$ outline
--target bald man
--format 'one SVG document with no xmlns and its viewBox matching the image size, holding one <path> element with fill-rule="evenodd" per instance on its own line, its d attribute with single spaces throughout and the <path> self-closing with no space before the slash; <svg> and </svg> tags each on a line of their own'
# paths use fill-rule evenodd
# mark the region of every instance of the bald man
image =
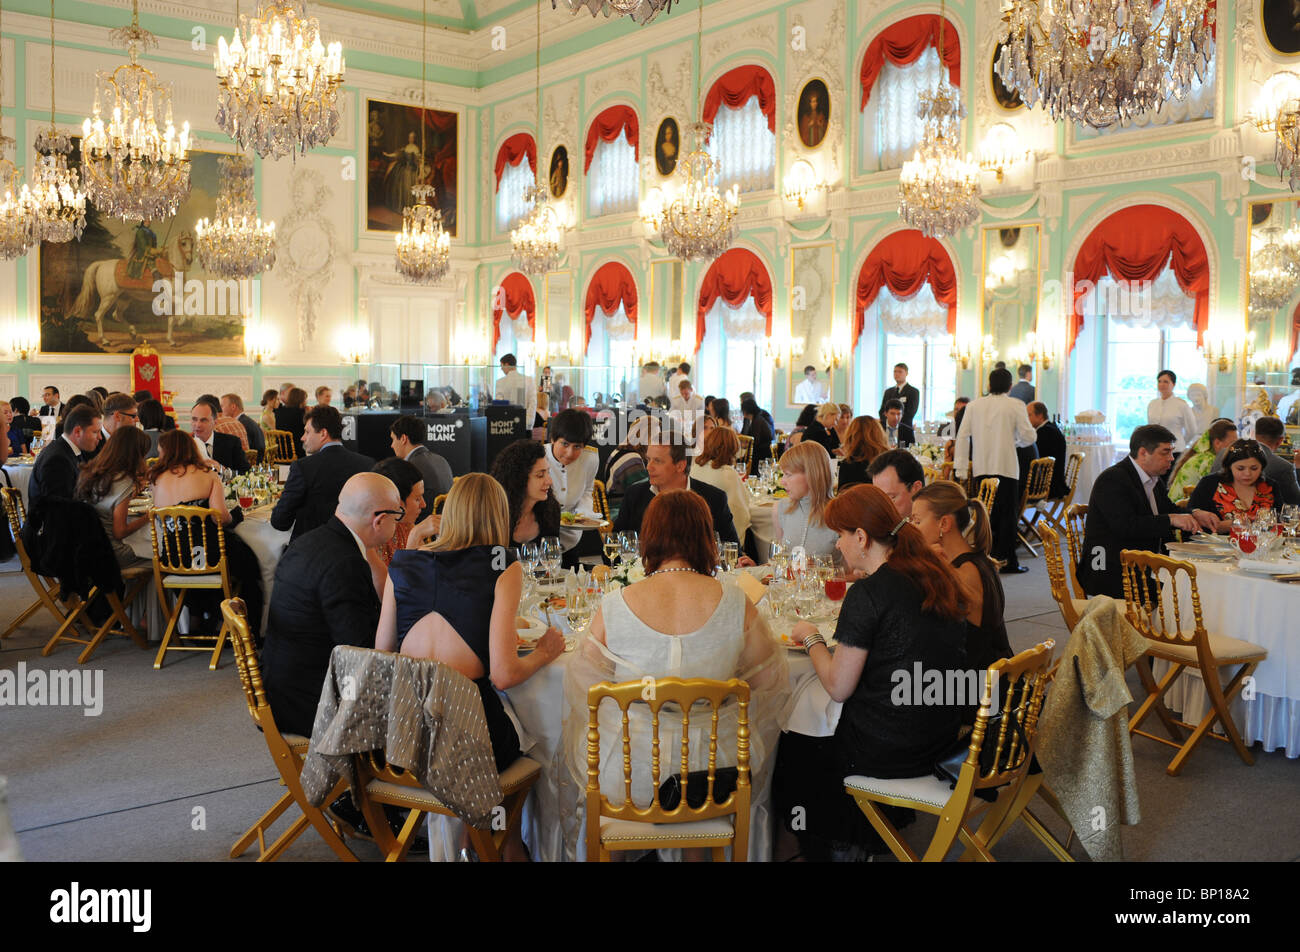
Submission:
<svg viewBox="0 0 1300 952">
<path fill-rule="evenodd" d="M 326 523 L 292 540 L 278 563 L 271 598 L 262 665 L 269 703 L 280 731 L 309 736 L 333 646 L 343 644 L 373 648 L 387 572 L 379 549 L 393 537 L 396 523 L 403 515 L 402 501 L 395 485 L 385 476 L 368 472 L 352 476 L 344 484 L 335 513 Z"/>
</svg>

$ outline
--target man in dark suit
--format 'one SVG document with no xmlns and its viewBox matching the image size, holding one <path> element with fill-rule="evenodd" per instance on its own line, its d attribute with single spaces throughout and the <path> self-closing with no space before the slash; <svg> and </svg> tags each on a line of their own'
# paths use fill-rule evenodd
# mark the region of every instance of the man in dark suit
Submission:
<svg viewBox="0 0 1300 952">
<path fill-rule="evenodd" d="M 1035 427 L 1038 458 L 1053 457 L 1054 463 L 1049 499 L 1063 499 L 1069 490 L 1064 474 L 1068 457 L 1065 438 L 1059 429 L 1048 417 L 1048 412 L 1044 403 L 1035 401 L 1029 404 L 1027 410 L 1030 423 Z"/>
<path fill-rule="evenodd" d="M 241 396 L 229 392 L 221 397 L 220 403 L 223 415 L 233 419 L 242 425 L 246 434 L 249 448 L 256 451 L 259 461 L 265 461 L 265 434 L 260 425 L 244 413 L 244 406 Z"/>
<path fill-rule="evenodd" d="M 39 417 L 52 417 L 56 419 L 62 411 L 63 405 L 61 401 L 59 389 L 53 386 L 46 386 L 42 393 L 43 405 L 39 410 Z"/>
<path fill-rule="evenodd" d="M 919 390 L 906 382 L 909 367 L 904 363 L 897 363 L 892 371 L 896 383 L 894 387 L 887 389 L 882 397 L 881 406 L 878 416 L 880 420 L 884 419 L 888 402 L 895 399 L 899 400 L 903 403 L 902 422 L 911 428 L 913 423 L 914 417 L 919 408 Z"/>
<path fill-rule="evenodd" d="M 81 405 L 70 411 L 65 419 L 63 435 L 46 447 L 38 454 L 31 476 L 27 492 L 27 503 L 29 510 L 43 497 L 73 499 L 80 468 L 87 460 L 82 457 L 98 449 L 102 435 L 102 415 L 91 406 Z"/>
<path fill-rule="evenodd" d="M 615 531 L 640 531 L 643 516 L 655 494 L 673 490 L 691 490 L 703 497 L 709 507 L 715 529 L 723 542 L 740 542 L 725 493 L 709 485 L 689 479 L 689 463 L 684 442 L 676 439 L 671 445 L 651 444 L 646 449 L 646 467 L 649 480 L 628 488 L 614 526 Z"/>
<path fill-rule="evenodd" d="M 375 463 L 370 457 L 346 449 L 341 443 L 342 417 L 336 408 L 317 405 L 305 415 L 303 445 L 309 455 L 292 463 L 285 488 L 271 515 L 272 526 L 282 531 L 292 528 L 292 541 L 327 522 L 337 506 L 343 486 L 353 476 L 370 470 Z"/>
<path fill-rule="evenodd" d="M 215 412 L 211 404 L 205 401 L 194 404 L 191 414 L 191 431 L 204 456 L 224 467 L 239 473 L 245 472 L 250 468 L 240 440 L 229 434 L 216 432 L 214 428 L 216 420 Z"/>
<path fill-rule="evenodd" d="M 901 448 L 912 445 L 916 442 L 913 428 L 908 423 L 903 422 L 904 410 L 904 403 L 898 399 L 891 399 L 886 402 L 881 421 L 888 443 L 892 446 Z"/>
<path fill-rule="evenodd" d="M 1180 511 L 1169 498 L 1159 478 L 1168 471 L 1173 462 L 1174 434 L 1161 425 L 1144 425 L 1135 429 L 1130 441 L 1130 456 L 1104 471 L 1096 480 L 1091 493 L 1081 560 L 1077 570 L 1078 579 L 1089 595 L 1108 595 L 1121 600 L 1124 596 L 1120 552 L 1126 549 L 1160 552 L 1174 530 L 1197 531 L 1199 518 Z M 1213 532 L 1215 519 L 1205 512 L 1206 529 Z"/>
<path fill-rule="evenodd" d="M 338 495 L 336 512 L 322 525 L 290 542 L 276 568 L 262 658 L 262 668 L 268 699 L 278 727 L 284 732 L 309 736 L 334 645 L 373 647 L 381 606 L 380 594 L 386 577 L 380 547 L 392 538 L 398 518 L 402 518 L 402 501 L 392 481 L 376 473 L 362 473 L 347 480 Z"/>
<path fill-rule="evenodd" d="M 424 422 L 415 416 L 400 416 L 390 427 L 391 448 L 397 458 L 404 459 L 417 467 L 423 475 L 425 506 L 415 521 L 422 521 L 431 515 L 435 498 L 450 491 L 453 475 L 445 458 L 429 450 L 424 444 L 427 429 Z"/>
<path fill-rule="evenodd" d="M 1009 396 L 1028 404 L 1034 401 L 1036 391 L 1032 381 L 1033 367 L 1028 364 L 1020 364 L 1017 369 L 1019 381 L 1010 389 Z"/>
</svg>

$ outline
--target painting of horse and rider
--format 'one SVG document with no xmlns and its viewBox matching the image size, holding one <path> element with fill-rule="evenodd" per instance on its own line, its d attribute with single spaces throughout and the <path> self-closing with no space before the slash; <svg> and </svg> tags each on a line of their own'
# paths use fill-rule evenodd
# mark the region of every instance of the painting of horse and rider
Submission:
<svg viewBox="0 0 1300 952">
<path fill-rule="evenodd" d="M 221 281 L 201 267 L 195 256 L 195 226 L 198 219 L 214 217 L 219 184 L 217 153 L 191 151 L 191 192 L 172 218 L 149 221 L 125 221 L 109 217 L 87 201 L 86 226 L 80 240 L 60 244 L 42 243 L 40 257 L 41 351 L 45 353 L 122 354 L 131 352 L 145 337 L 161 355 L 216 356 L 237 357 L 243 354 L 243 316 L 247 311 L 247 289 L 241 294 L 237 283 Z M 79 139 L 74 139 L 73 161 L 79 160 Z"/>
</svg>

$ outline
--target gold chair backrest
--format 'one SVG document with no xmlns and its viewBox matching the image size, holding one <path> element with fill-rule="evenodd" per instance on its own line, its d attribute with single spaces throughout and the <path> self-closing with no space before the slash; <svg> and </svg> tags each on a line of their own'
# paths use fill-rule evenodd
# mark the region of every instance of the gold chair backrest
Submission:
<svg viewBox="0 0 1300 952">
<path fill-rule="evenodd" d="M 1121 563 L 1127 619 L 1142 636 L 1150 640 L 1182 647 L 1200 647 L 1208 645 L 1208 636 L 1204 626 L 1195 565 L 1190 562 L 1173 559 L 1143 550 L 1122 550 Z M 1180 596 L 1180 576 L 1185 576 L 1189 587 L 1193 616 L 1190 629 L 1184 631 L 1182 606 Z"/>
<path fill-rule="evenodd" d="M 221 611 L 231 633 L 231 639 L 240 681 L 251 717 L 258 726 L 267 729 L 262 716 L 269 709 L 253 637 L 247 621 L 247 608 L 242 598 L 225 599 L 221 604 Z"/>
<path fill-rule="evenodd" d="M 1060 535 L 1045 521 L 1040 521 L 1035 528 L 1042 542 L 1049 575 L 1051 593 L 1060 608 L 1068 627 L 1072 630 L 1079 620 L 1067 582 L 1065 569 L 1060 549 Z"/>
<path fill-rule="evenodd" d="M 1073 504 L 1066 509 L 1065 518 L 1066 537 L 1069 555 L 1069 573 L 1072 585 L 1077 597 L 1086 597 L 1077 577 L 1077 568 L 1081 559 L 1088 509 L 1088 504 Z"/>
<path fill-rule="evenodd" d="M 981 481 L 978 490 L 977 498 L 984 506 L 986 510 L 991 513 L 994 501 L 1000 481 L 995 477 L 990 477 Z"/>
<path fill-rule="evenodd" d="M 436 495 L 434 499 L 432 511 L 434 514 L 441 515 L 443 511 L 448 494 L 444 493 Z"/>
<path fill-rule="evenodd" d="M 965 781 L 968 770 L 974 770 L 973 789 L 996 787 L 1009 783 L 1022 771 L 1027 770 L 1036 746 L 1039 716 L 1051 677 L 1051 658 L 1055 641 L 1048 640 L 1009 659 L 1000 659 L 989 667 L 983 690 L 983 696 L 971 735 L 971 742 L 958 785 Z M 999 720 L 992 721 L 992 691 L 1004 683 L 1008 686 L 1006 696 L 999 699 Z M 991 742 L 993 751 L 987 772 L 980 768 L 982 748 Z"/>
<path fill-rule="evenodd" d="M 1076 451 L 1069 454 L 1066 464 L 1065 473 L 1065 483 L 1067 487 L 1066 499 L 1072 499 L 1077 483 L 1078 478 L 1085 456 L 1084 452 Z"/>
<path fill-rule="evenodd" d="M 209 533 L 206 527 L 209 517 L 216 521 L 216 510 L 195 506 L 172 506 L 149 510 L 153 558 L 160 585 L 162 575 L 200 575 L 219 574 L 225 587 L 229 589 L 228 566 L 226 558 L 224 531 L 219 530 Z M 216 548 L 216 560 L 213 559 L 212 548 Z"/>
<path fill-rule="evenodd" d="M 1048 498 L 1050 490 L 1055 460 L 1051 457 L 1042 457 L 1032 461 L 1027 475 L 1025 489 L 1022 501 L 1022 510 Z"/>
<path fill-rule="evenodd" d="M 254 449 L 249 449 L 245 451 L 246 461 L 250 467 L 258 465 L 258 451 Z"/>
<path fill-rule="evenodd" d="M 297 459 L 297 455 L 292 433 L 282 430 L 272 429 L 267 431 L 268 438 L 267 451 L 273 464 L 288 463 Z"/>
<path fill-rule="evenodd" d="M 593 501 L 596 509 L 607 522 L 610 518 L 610 511 L 605 483 L 601 480 L 593 480 Z"/>
<path fill-rule="evenodd" d="M 589 817 L 605 816 L 626 820 L 659 823 L 690 822 L 734 813 L 748 816 L 750 792 L 750 763 L 748 713 L 750 694 L 748 683 L 735 679 L 726 681 L 670 678 L 654 681 L 652 686 L 642 681 L 594 684 L 588 691 L 588 779 L 585 798 Z M 679 708 L 682 720 L 679 769 L 684 787 L 689 787 L 690 760 L 689 735 L 692 707 L 700 701 L 709 704 L 710 730 L 705 803 L 696 809 L 687 804 L 689 789 L 683 789 L 679 805 L 670 812 L 659 803 L 659 786 L 674 770 L 663 771 L 660 754 L 660 713 L 667 703 Z M 600 789 L 599 706 L 604 699 L 612 699 L 621 710 L 621 736 L 625 801 L 621 806 L 613 806 Z M 632 798 L 632 765 L 629 705 L 647 704 L 651 717 L 651 772 L 653 792 L 652 802 L 645 808 L 637 807 Z M 714 803 L 713 794 L 717 766 L 719 713 L 724 702 L 733 695 L 738 702 L 737 765 L 738 779 L 736 790 L 722 803 Z"/>
<path fill-rule="evenodd" d="M 25 521 L 25 510 L 20 490 L 9 487 L 0 487 L 0 497 L 3 501 L 4 510 L 15 544 L 21 547 L 22 543 L 21 536 Z"/>
<path fill-rule="evenodd" d="M 752 463 L 755 442 L 753 437 L 748 435 L 738 433 L 737 436 L 742 452 L 742 460 L 747 473 Z"/>
</svg>

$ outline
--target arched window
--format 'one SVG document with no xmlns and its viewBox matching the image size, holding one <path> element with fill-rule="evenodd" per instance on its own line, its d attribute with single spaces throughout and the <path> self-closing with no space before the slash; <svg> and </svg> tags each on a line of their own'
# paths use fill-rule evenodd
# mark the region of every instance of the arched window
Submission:
<svg viewBox="0 0 1300 952">
<path fill-rule="evenodd" d="M 635 385 L 635 370 L 632 349 L 635 342 L 638 313 L 638 293 L 635 280 L 629 269 L 619 262 L 609 262 L 597 269 L 589 284 L 585 300 L 584 360 L 587 368 L 587 385 L 589 390 L 599 391 L 607 397 L 612 392 L 625 393 L 629 385 Z"/>
<path fill-rule="evenodd" d="M 873 249 L 862 266 L 857 284 L 855 318 L 851 336 L 855 346 L 857 389 L 854 400 L 864 413 L 876 415 L 881 394 L 892 384 L 892 368 L 899 363 L 907 364 L 910 380 L 918 384 L 922 400 L 917 416 L 918 421 L 936 418 L 951 407 L 956 394 L 956 367 L 951 355 L 951 335 L 955 332 L 957 289 L 952 261 L 940 242 L 915 230 L 901 230 L 888 235 Z"/>
<path fill-rule="evenodd" d="M 1066 337 L 1075 367 L 1100 369 L 1100 374 L 1070 373 L 1074 409 L 1102 409 L 1116 439 L 1126 442 L 1135 427 L 1147 423 L 1146 409 L 1155 392 L 1156 374 L 1166 366 L 1177 374 L 1177 392 L 1181 397 L 1192 382 L 1206 382 L 1206 364 L 1197 349 L 1208 326 L 1210 284 L 1208 259 L 1202 238 L 1187 219 L 1169 208 L 1151 204 L 1128 207 L 1107 217 L 1090 233 L 1074 260 L 1073 308 Z"/>
<path fill-rule="evenodd" d="M 713 124 L 708 150 L 720 166 L 719 187 L 724 191 L 735 184 L 743 193 L 774 188 L 776 145 L 776 106 L 775 85 L 770 73 L 760 65 L 739 66 L 724 74 L 712 86 L 704 102 L 703 120 Z"/>
<path fill-rule="evenodd" d="M 525 190 L 535 183 L 537 163 L 537 152 L 534 138 L 529 133 L 520 133 L 506 139 L 498 152 L 495 165 L 496 189 L 496 219 L 498 231 L 505 232 L 513 228 L 531 208 L 524 198 Z"/>
<path fill-rule="evenodd" d="M 772 282 L 769 272 L 759 257 L 747 249 L 734 247 L 718 258 L 706 272 L 697 300 L 695 389 L 702 395 L 727 396 L 736 406 L 740 392 L 747 391 L 765 395 L 772 393 L 772 364 L 764 355 L 764 344 L 772 329 Z"/>
<path fill-rule="evenodd" d="M 587 213 L 590 217 L 636 211 L 639 195 L 639 125 L 636 112 L 629 106 L 617 105 L 608 108 L 599 114 L 589 127 L 585 147 L 584 166 L 587 182 Z"/>
<path fill-rule="evenodd" d="M 898 169 L 918 148 L 922 127 L 916 116 L 920 93 L 935 88 L 946 72 L 950 83 L 957 87 L 960 82 L 960 39 L 951 20 L 943 20 L 943 63 L 938 54 L 941 19 L 938 15 L 929 14 L 909 17 L 892 24 L 873 39 L 864 55 L 861 71 L 861 103 L 859 165 L 864 170 Z"/>
<path fill-rule="evenodd" d="M 506 353 L 515 353 L 518 358 L 519 343 L 525 341 L 531 342 L 534 338 L 536 314 L 535 294 L 532 284 L 526 276 L 519 272 L 512 272 L 493 290 L 492 313 L 493 317 L 492 336 L 492 355 L 497 360 Z M 521 368 L 524 361 L 520 358 Z M 503 321 L 503 314 L 507 319 Z"/>
</svg>

